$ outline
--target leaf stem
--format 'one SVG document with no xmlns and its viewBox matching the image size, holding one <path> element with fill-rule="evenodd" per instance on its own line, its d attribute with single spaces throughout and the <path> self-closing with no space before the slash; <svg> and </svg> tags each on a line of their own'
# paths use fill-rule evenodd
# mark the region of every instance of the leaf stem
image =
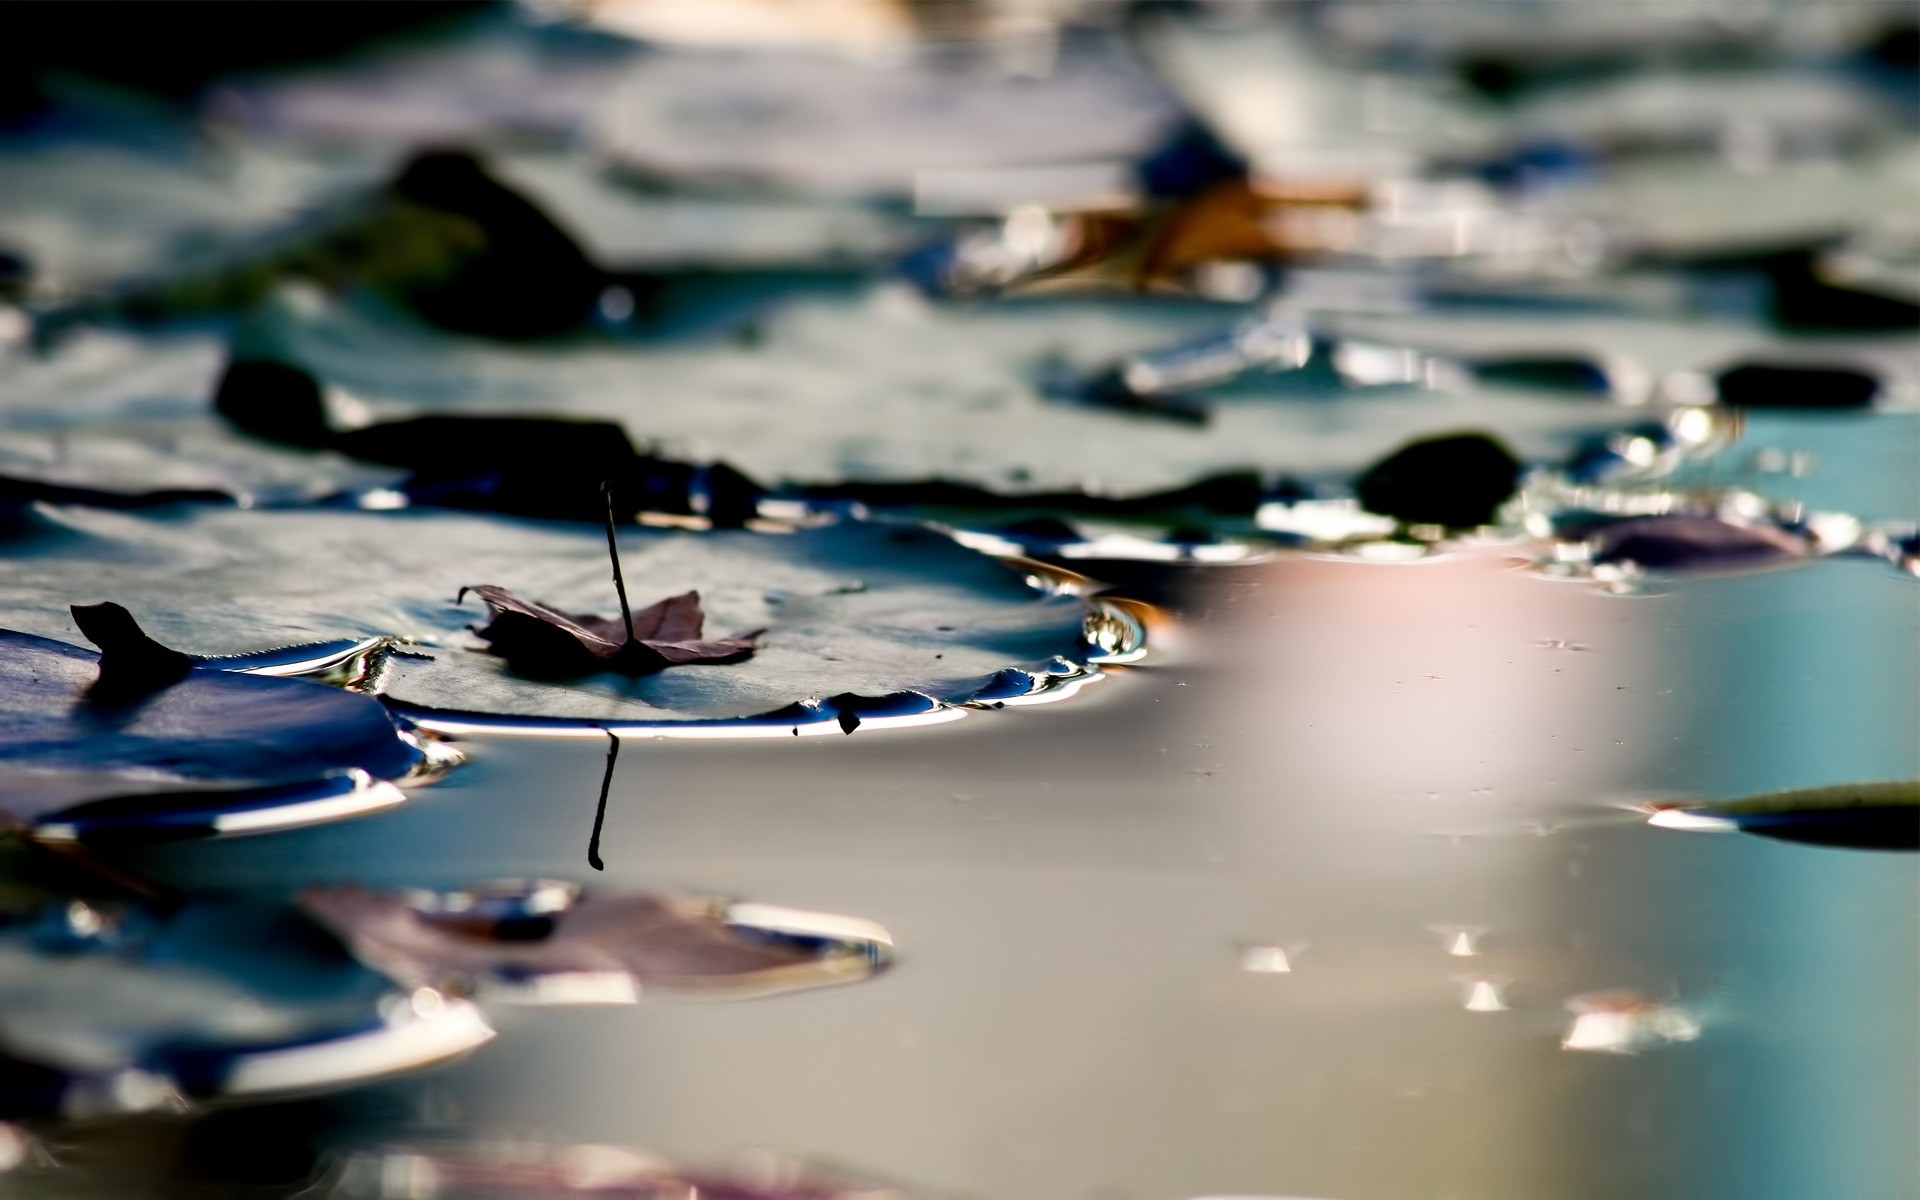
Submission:
<svg viewBox="0 0 1920 1200">
<path fill-rule="evenodd" d="M 604 863 L 600 854 L 600 843 L 606 807 L 620 745 L 619 736 L 608 729 L 610 745 L 589 844 L 587 857 L 590 867 L 597 871 L 604 871 Z"/>
<path fill-rule="evenodd" d="M 627 641 L 635 641 L 635 634 L 632 615 L 625 586 L 616 540 L 613 489 L 610 481 L 602 481 L 602 492 L 606 502 L 606 533 L 612 567 L 612 577 L 618 595 Z"/>
</svg>

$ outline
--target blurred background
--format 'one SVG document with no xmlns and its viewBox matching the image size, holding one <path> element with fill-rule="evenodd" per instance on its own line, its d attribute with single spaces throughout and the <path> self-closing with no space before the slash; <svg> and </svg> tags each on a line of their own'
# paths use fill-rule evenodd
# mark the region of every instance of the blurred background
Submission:
<svg viewBox="0 0 1920 1200">
<path fill-rule="evenodd" d="M 1069 600 L 1115 597 L 1146 648 L 1079 661 L 1005 615 L 969 607 L 1036 682 L 889 679 L 922 708 L 842 708 L 832 736 L 711 738 L 526 737 L 528 721 L 438 728 L 468 761 L 390 812 L 243 839 L 138 840 L 50 870 L 32 828 L 0 846 L 0 1195 L 1111 1200 L 1570 1200 L 1920 1196 L 1920 931 L 1911 786 L 1888 808 L 1804 796 L 1740 811 L 1735 798 L 1920 778 L 1920 23 L 1910 2 L 1773 0 L 546 0 L 352 5 L 10 4 L 0 21 L 0 499 L 0 624 L 73 642 L 55 580 L 126 568 L 153 576 L 149 629 L 198 653 L 255 652 L 283 641 L 161 604 L 162 581 L 223 542 L 191 516 L 209 504 L 335 520 L 412 508 L 599 536 L 599 520 L 713 539 L 871 520 L 927 526 Z M 355 885 L 503 944 L 618 895 L 722 898 L 627 920 L 658 960 L 474 967 L 466 991 L 412 973 L 439 951 L 339 898 Z M 318 549 L 271 584 L 350 631 L 369 561 L 403 582 L 419 560 L 311 523 Z M 191 586 L 249 596 L 265 568 L 239 561 Z M 717 921 L 768 958 L 718 968 Z M 380 1006 L 378 1048 L 339 1014 Z M 951 626 L 902 633 L 920 663 Z M 285 1012 L 306 1032 L 259 1050 Z"/>
</svg>

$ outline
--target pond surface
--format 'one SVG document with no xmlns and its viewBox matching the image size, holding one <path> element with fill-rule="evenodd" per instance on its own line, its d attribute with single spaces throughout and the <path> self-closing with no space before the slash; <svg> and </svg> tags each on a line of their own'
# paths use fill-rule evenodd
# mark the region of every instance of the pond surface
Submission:
<svg viewBox="0 0 1920 1200">
<path fill-rule="evenodd" d="M 1862 824 L 1920 816 L 1920 350 L 1912 16 L 1892 6 L 1776 3 L 1750 14 L 1576 5 L 848 5 L 767 27 L 636 1 L 492 6 L 410 34 L 314 30 L 315 53 L 209 60 L 160 88 L 118 53 L 142 35 L 128 9 L 96 45 L 52 6 L 27 21 L 29 81 L 0 86 L 0 1003 L 0 1198 L 515 1200 L 1920 1200 L 1920 880 L 1915 855 L 1769 840 L 1699 810 L 1733 799 L 1860 783 L 1915 789 Z M 119 648 L 77 649 L 73 605 L 93 603 Z M 179 7 L 178 51 L 207 31 Z"/>
<path fill-rule="evenodd" d="M 521 1014 L 498 1043 L 464 1064 L 400 1086 L 368 1132 L 400 1140 L 431 1134 L 634 1145 L 705 1163 L 759 1146 L 859 1168 L 940 1194 L 1009 1197 L 1523 1197 L 1907 1195 L 1913 1184 L 1920 1055 L 1910 1002 L 1920 984 L 1920 924 L 1911 857 L 1649 828 L 1633 802 L 1916 774 L 1920 697 L 1902 664 L 1920 656 L 1920 619 L 1909 581 L 1877 564 L 1831 562 L 1624 597 L 1528 576 L 1486 553 L 1414 565 L 1301 560 L 1214 570 L 1195 582 L 1161 655 L 1054 705 L 976 714 L 940 729 L 726 743 L 631 741 L 619 759 L 601 839 L 608 885 L 716 893 L 878 920 L 894 935 L 898 964 L 864 985 L 775 1000 Z M 594 880 L 584 856 L 605 756 L 598 743 L 473 739 L 471 767 L 392 814 L 330 828 L 153 853 L 150 870 L 200 887 L 278 890 L 294 879 L 434 887 L 507 874 Z M 1678 1014 L 1657 1033 L 1572 1036 L 1579 1015 L 1608 1005 Z M 1626 989 L 1639 1001 L 1576 1000 Z"/>
</svg>

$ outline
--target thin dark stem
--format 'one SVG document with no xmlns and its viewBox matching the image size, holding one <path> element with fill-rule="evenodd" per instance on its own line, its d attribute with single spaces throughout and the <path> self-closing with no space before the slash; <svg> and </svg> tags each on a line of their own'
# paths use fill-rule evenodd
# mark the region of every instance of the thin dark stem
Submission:
<svg viewBox="0 0 1920 1200">
<path fill-rule="evenodd" d="M 607 802 L 620 744 L 619 736 L 607 730 L 610 743 L 598 804 L 590 838 L 587 859 L 593 870 L 604 871 L 604 865 L 599 849 Z"/>
<path fill-rule="evenodd" d="M 602 491 L 606 501 L 606 531 L 614 582 L 618 596 L 627 640 L 631 643 L 635 638 L 633 620 L 624 582 L 617 546 L 613 492 L 611 482 L 603 482 Z"/>
</svg>

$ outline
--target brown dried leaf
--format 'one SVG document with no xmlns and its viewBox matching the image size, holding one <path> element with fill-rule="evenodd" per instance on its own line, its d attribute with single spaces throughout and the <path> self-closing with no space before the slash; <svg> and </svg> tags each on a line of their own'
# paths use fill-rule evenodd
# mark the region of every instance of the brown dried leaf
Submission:
<svg viewBox="0 0 1920 1200">
<path fill-rule="evenodd" d="M 632 614 L 632 639 L 622 619 L 591 614 L 568 614 L 519 597 L 496 585 L 478 585 L 462 589 L 461 600 L 469 590 L 486 602 L 492 615 L 488 625 L 475 631 L 517 672 L 540 678 L 564 678 L 610 670 L 637 676 L 679 665 L 735 662 L 752 654 L 759 631 L 721 639 L 704 639 L 704 616 L 697 591 L 669 597 Z"/>
</svg>

